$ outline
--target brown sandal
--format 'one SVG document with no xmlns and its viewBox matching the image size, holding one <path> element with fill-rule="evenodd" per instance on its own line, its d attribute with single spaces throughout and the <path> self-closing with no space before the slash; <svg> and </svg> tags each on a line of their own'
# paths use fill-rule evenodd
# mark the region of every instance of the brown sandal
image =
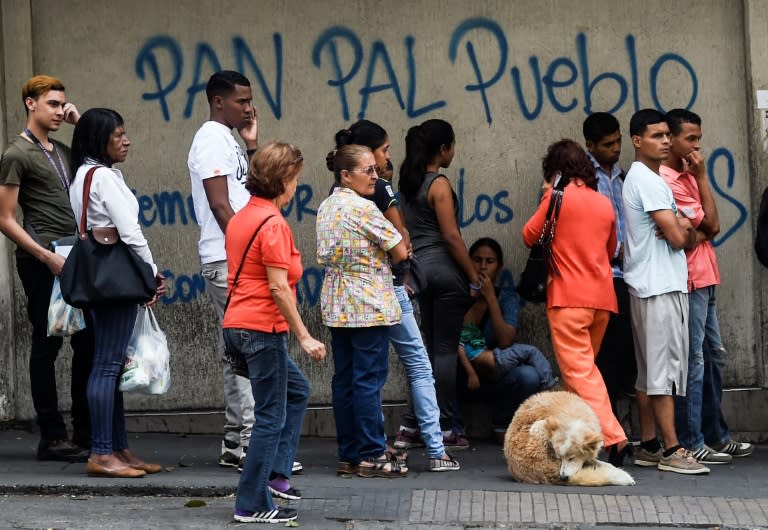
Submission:
<svg viewBox="0 0 768 530">
<path fill-rule="evenodd" d="M 375 477 L 388 478 L 398 478 L 407 476 L 408 468 L 402 463 L 395 459 L 388 458 L 386 454 L 376 459 L 364 459 L 357 468 L 357 475 L 364 478 L 371 478 Z"/>
<path fill-rule="evenodd" d="M 337 467 L 336 471 L 337 475 L 350 475 L 355 474 L 358 470 L 358 466 L 352 464 L 344 461 L 337 462 Z"/>
</svg>

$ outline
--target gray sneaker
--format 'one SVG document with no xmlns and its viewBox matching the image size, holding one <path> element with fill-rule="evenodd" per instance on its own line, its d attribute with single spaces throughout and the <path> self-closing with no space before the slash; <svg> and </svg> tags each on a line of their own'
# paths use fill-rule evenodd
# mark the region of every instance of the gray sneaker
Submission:
<svg viewBox="0 0 768 530">
<path fill-rule="evenodd" d="M 713 449 L 719 452 L 728 454 L 734 457 L 745 457 L 751 455 L 754 450 L 754 446 L 752 444 L 744 442 L 739 442 L 729 441 L 722 444 L 713 446 Z"/>
<path fill-rule="evenodd" d="M 681 474 L 708 474 L 711 469 L 698 462 L 691 451 L 680 447 L 678 450 L 667 457 L 662 454 L 657 467 L 662 471 L 669 471 Z"/>
<path fill-rule="evenodd" d="M 703 445 L 701 448 L 692 452 L 693 457 L 699 462 L 703 464 L 715 465 L 720 464 L 726 464 L 732 462 L 732 455 L 722 452 L 718 452 L 714 450 L 706 445 Z"/>
<path fill-rule="evenodd" d="M 638 466 L 645 467 L 656 467 L 659 463 L 661 459 L 662 455 L 662 451 L 660 448 L 658 451 L 654 452 L 649 451 L 641 447 L 636 451 L 635 455 L 634 464 Z"/>
</svg>

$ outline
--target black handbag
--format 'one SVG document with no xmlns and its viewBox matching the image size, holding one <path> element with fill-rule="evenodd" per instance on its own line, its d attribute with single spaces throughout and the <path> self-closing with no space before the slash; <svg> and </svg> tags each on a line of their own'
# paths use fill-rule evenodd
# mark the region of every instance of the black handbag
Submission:
<svg viewBox="0 0 768 530">
<path fill-rule="evenodd" d="M 552 259 L 551 246 L 555 236 L 555 229 L 562 201 L 563 194 L 562 190 L 553 189 L 549 203 L 546 216 L 539 239 L 532 247 L 526 264 L 517 287 L 518 294 L 527 301 L 538 303 L 546 301 L 546 290 L 548 274 L 551 273 L 559 275 L 557 268 Z"/>
<path fill-rule="evenodd" d="M 243 353 L 239 350 L 230 346 L 227 340 L 225 340 L 224 360 L 229 364 L 231 370 L 235 375 L 248 378 L 249 374 L 248 365 Z M 247 255 L 257 235 L 266 222 L 275 215 L 269 215 L 261 222 L 254 232 L 245 248 L 242 259 L 234 277 L 232 286 L 229 291 L 224 310 L 225 314 L 232 295 L 235 289 Z"/>
<path fill-rule="evenodd" d="M 99 165 L 90 169 L 86 174 L 83 189 L 82 211 L 77 238 L 64 264 L 60 277 L 61 290 L 64 300 L 71 306 L 80 308 L 118 303 L 128 303 L 143 304 L 152 299 L 157 289 L 156 283 L 152 267 L 146 262 L 120 238 L 116 228 L 94 227 L 90 230 L 86 230 L 87 211 L 91 184 L 93 174 Z"/>
</svg>

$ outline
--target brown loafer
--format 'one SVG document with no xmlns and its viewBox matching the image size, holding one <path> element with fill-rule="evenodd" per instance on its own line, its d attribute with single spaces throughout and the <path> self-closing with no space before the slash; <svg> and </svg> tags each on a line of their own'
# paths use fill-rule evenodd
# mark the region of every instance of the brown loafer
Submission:
<svg viewBox="0 0 768 530">
<path fill-rule="evenodd" d="M 153 474 L 158 473 L 163 470 L 161 465 L 150 463 L 143 463 L 141 464 L 130 465 L 131 468 L 144 471 L 147 474 Z"/>
<path fill-rule="evenodd" d="M 86 471 L 89 477 L 95 477 L 127 478 L 139 478 L 145 476 L 146 472 L 143 470 L 137 469 L 127 466 L 113 470 L 109 470 L 102 466 L 94 462 L 89 459 L 86 464 Z"/>
<path fill-rule="evenodd" d="M 341 461 L 337 463 L 337 469 L 336 471 L 338 475 L 345 475 L 354 474 L 358 471 L 358 466 L 345 461 Z"/>
</svg>

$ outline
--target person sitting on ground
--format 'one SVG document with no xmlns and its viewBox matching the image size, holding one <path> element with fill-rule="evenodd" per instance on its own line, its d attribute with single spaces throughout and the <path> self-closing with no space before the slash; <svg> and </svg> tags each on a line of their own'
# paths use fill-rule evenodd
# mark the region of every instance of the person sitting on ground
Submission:
<svg viewBox="0 0 768 530">
<path fill-rule="evenodd" d="M 468 251 L 483 285 L 475 302 L 466 313 L 462 329 L 459 350 L 459 358 L 463 371 L 459 371 L 459 379 L 466 379 L 466 384 L 459 384 L 459 396 L 467 398 L 466 389 L 474 394 L 478 391 L 481 398 L 494 404 L 492 422 L 495 440 L 502 443 L 507 428 L 518 406 L 526 399 L 537 392 L 550 388 L 555 384 L 551 366 L 539 349 L 532 345 L 515 342 L 518 324 L 519 298 L 512 285 L 497 287 L 497 281 L 503 266 L 503 253 L 500 245 L 495 239 L 484 237 L 474 242 Z"/>
</svg>

